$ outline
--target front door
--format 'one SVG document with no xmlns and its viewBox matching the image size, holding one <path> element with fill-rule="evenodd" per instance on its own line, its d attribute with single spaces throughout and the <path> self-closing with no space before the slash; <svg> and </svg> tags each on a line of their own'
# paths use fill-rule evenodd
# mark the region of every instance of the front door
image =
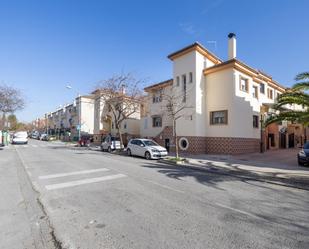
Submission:
<svg viewBox="0 0 309 249">
<path fill-rule="evenodd" d="M 165 147 L 168 153 L 170 150 L 170 139 L 168 138 L 166 139 L 165 140 Z"/>
<path fill-rule="evenodd" d="M 294 133 L 290 134 L 289 135 L 289 148 L 294 148 Z"/>
<path fill-rule="evenodd" d="M 285 149 L 286 147 L 286 134 L 284 133 L 280 133 L 280 148 Z"/>
</svg>

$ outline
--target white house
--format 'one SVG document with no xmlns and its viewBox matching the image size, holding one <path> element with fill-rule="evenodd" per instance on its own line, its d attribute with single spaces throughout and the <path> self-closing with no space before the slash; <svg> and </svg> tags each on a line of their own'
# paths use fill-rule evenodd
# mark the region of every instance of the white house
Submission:
<svg viewBox="0 0 309 249">
<path fill-rule="evenodd" d="M 94 143 L 100 143 L 103 137 L 109 134 L 113 135 L 117 135 L 118 133 L 114 116 L 109 106 L 106 102 L 104 95 L 104 91 L 100 90 L 97 90 L 92 93 L 94 96 Z M 122 122 L 122 126 L 120 128 L 122 135 L 123 133 L 124 143 L 126 143 L 132 137 L 138 137 L 140 132 L 140 120 L 141 116 L 140 105 L 140 101 L 138 101 L 136 107 L 134 104 L 134 112 L 127 118 Z M 121 105 L 125 105 L 128 101 L 115 100 Z M 128 98 L 125 95 L 120 98 Z"/>
<path fill-rule="evenodd" d="M 276 134 L 263 131 L 261 136 L 261 119 L 265 119 L 268 109 L 275 101 L 278 95 L 284 92 L 285 88 L 264 72 L 253 68 L 242 62 L 236 56 L 236 37 L 232 32 L 228 37 L 228 59 L 224 62 L 197 42 L 171 54 L 167 57 L 173 62 L 173 79 L 144 88 L 148 95 L 145 105 L 147 109 L 145 115 L 141 121 L 141 136 L 154 138 L 161 144 L 166 146 L 174 144 L 172 133 L 172 122 L 164 110 L 166 104 L 161 93 L 171 91 L 187 96 L 183 100 L 189 108 L 182 111 L 182 118 L 177 120 L 177 132 L 179 139 L 178 143 L 183 151 L 194 153 L 223 153 L 232 154 L 259 151 L 261 144 L 268 148 L 288 147 L 287 136 L 280 141 L 279 127 L 276 128 Z"/>
</svg>

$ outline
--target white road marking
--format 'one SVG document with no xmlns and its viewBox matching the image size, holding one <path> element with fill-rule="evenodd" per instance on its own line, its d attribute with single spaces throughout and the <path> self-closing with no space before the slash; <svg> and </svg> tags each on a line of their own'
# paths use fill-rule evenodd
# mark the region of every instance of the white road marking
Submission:
<svg viewBox="0 0 309 249">
<path fill-rule="evenodd" d="M 233 208 L 222 204 L 216 203 L 214 204 L 223 208 L 231 210 L 238 213 L 244 214 L 244 215 L 252 217 L 256 219 L 263 219 L 263 218 L 258 216 L 245 211 Z"/>
<path fill-rule="evenodd" d="M 103 181 L 116 179 L 126 177 L 126 175 L 122 174 L 118 174 L 114 175 L 106 176 L 101 177 L 85 179 L 81 180 L 74 181 L 61 183 L 57 184 L 46 185 L 45 188 L 48 190 L 53 190 L 58 189 L 65 188 L 82 185 L 92 183 L 101 182 Z"/>
<path fill-rule="evenodd" d="M 161 184 L 157 182 L 149 180 L 145 180 L 144 178 L 144 181 L 154 184 L 163 188 L 171 190 L 177 192 L 181 193 L 185 193 L 186 192 L 176 189 L 175 189 L 166 185 Z"/>
<path fill-rule="evenodd" d="M 103 168 L 99 169 L 91 169 L 89 170 L 77 171 L 65 173 L 54 174 L 48 175 L 39 176 L 39 179 L 49 179 L 61 177 L 76 175 L 86 174 L 91 173 L 100 172 L 109 171 L 109 169 Z"/>
<path fill-rule="evenodd" d="M 32 145 L 32 147 L 38 147 L 38 145 Z"/>
</svg>

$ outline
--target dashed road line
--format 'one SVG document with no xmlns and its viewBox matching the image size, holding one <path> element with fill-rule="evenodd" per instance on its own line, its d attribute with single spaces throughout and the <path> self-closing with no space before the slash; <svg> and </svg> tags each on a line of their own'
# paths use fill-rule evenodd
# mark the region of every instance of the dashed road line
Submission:
<svg viewBox="0 0 309 249">
<path fill-rule="evenodd" d="M 52 190 L 66 188 L 92 183 L 102 182 L 104 181 L 116 179 L 123 178 L 127 176 L 123 174 L 115 174 L 117 175 L 102 176 L 104 177 L 91 178 L 80 180 L 73 181 L 61 183 L 55 184 L 47 185 L 44 187 L 48 190 Z"/>
<path fill-rule="evenodd" d="M 38 178 L 42 180 L 43 179 L 49 179 L 62 177 L 75 175 L 79 175 L 92 173 L 99 172 L 105 172 L 110 170 L 106 168 L 101 168 L 99 169 L 94 169 L 78 171 L 64 173 L 54 174 L 39 176 Z"/>
</svg>

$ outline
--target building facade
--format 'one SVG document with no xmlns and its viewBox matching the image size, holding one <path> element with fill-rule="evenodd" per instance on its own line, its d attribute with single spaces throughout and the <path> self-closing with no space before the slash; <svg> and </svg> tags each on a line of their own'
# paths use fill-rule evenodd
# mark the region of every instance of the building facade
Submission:
<svg viewBox="0 0 309 249">
<path fill-rule="evenodd" d="M 145 88 L 147 95 L 146 101 L 147 111 L 141 122 L 141 137 L 152 137 L 164 146 L 174 147 L 172 122 L 166 110 L 166 104 L 164 100 L 164 95 L 186 96 L 180 100 L 187 107 L 182 110 L 182 115 L 176 122 L 176 132 L 179 138 L 178 143 L 182 151 L 193 153 L 218 153 L 231 154 L 255 152 L 265 149 L 278 148 L 280 144 L 279 137 L 286 126 L 285 139 L 292 139 L 292 133 L 302 144 L 305 139 L 305 130 L 298 125 L 299 133 L 295 134 L 295 125 L 289 124 L 274 124 L 265 130 L 260 124 L 269 116 L 267 107 L 271 106 L 279 95 L 287 90 L 270 76 L 249 66 L 237 59 L 236 54 L 236 37 L 233 33 L 228 36 L 228 60 L 223 61 L 210 52 L 199 43 L 195 43 L 167 56 L 173 63 L 173 79 L 156 84 Z"/>
<path fill-rule="evenodd" d="M 102 142 L 103 137 L 107 135 L 111 135 L 116 136 L 118 132 L 114 115 L 111 109 L 104 96 L 104 91 L 98 90 L 93 92 L 94 96 L 94 142 L 98 144 Z M 126 109 L 123 105 L 132 106 L 135 108 L 132 112 L 129 110 L 124 113 L 129 114 L 127 118 L 123 121 L 121 125 L 120 130 L 123 136 L 124 145 L 126 144 L 130 138 L 137 137 L 140 135 L 140 129 L 141 107 L 141 101 L 132 100 L 128 100 L 127 96 L 123 95 L 115 100 L 118 104 L 123 106 L 122 110 Z"/>
<path fill-rule="evenodd" d="M 49 134 L 57 136 L 66 140 L 77 140 L 80 135 L 92 135 L 94 132 L 94 95 L 85 95 L 83 96 L 79 96 L 75 99 L 73 103 L 57 109 L 56 111 L 46 114 L 47 120 L 47 130 Z"/>
</svg>

